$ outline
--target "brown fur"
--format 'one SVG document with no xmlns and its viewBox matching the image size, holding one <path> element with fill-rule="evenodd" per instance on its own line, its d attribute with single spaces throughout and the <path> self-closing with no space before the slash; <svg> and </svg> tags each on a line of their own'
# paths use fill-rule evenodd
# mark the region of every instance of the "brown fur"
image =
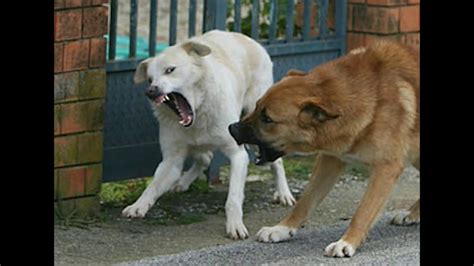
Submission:
<svg viewBox="0 0 474 266">
<path fill-rule="evenodd" d="M 283 151 L 288 154 L 295 152 L 319 152 L 317 163 L 303 195 L 290 215 L 279 224 L 297 229 L 307 218 L 311 209 L 319 204 L 333 186 L 347 162 L 357 161 L 366 164 L 371 171 L 368 188 L 353 218 L 347 231 L 342 238 L 356 249 L 364 240 L 370 228 L 376 220 L 404 167 L 411 163 L 419 169 L 419 62 L 417 53 L 406 46 L 385 41 L 379 41 L 364 49 L 359 49 L 345 56 L 319 66 L 305 74 L 298 71 L 291 71 L 279 82 L 273 85 L 258 102 L 255 111 L 244 118 L 242 122 L 250 124 L 254 129 L 256 137 L 271 144 L 273 148 Z M 265 124 L 259 118 L 263 109 L 274 122 Z M 410 210 L 410 216 L 419 218 L 419 201 Z"/>
</svg>

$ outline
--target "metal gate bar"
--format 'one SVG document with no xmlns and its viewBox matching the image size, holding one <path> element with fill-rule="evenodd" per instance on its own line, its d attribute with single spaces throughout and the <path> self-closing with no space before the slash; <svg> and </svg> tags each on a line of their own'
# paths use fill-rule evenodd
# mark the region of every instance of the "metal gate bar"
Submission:
<svg viewBox="0 0 474 266">
<path fill-rule="evenodd" d="M 107 76 L 108 88 L 106 102 L 104 137 L 104 182 L 152 175 L 161 158 L 159 140 L 159 126 L 151 111 L 143 94 L 144 85 L 133 85 L 133 75 L 137 66 L 142 59 L 137 57 L 137 31 L 138 11 L 137 0 L 131 0 L 130 34 L 129 39 L 130 43 L 128 59 L 116 60 L 117 50 L 117 32 L 118 0 L 110 0 L 110 24 L 108 46 Z M 274 75 L 275 81 L 279 80 L 289 68 L 298 68 L 306 70 L 339 56 L 345 52 L 346 20 L 346 0 L 335 0 L 335 30 L 329 31 L 327 24 L 329 0 L 303 0 L 303 26 L 295 32 L 295 8 L 294 1 L 280 2 L 284 7 L 278 6 L 279 0 L 271 0 L 265 3 L 270 5 L 268 39 L 261 38 L 259 13 L 265 6 L 260 6 L 260 0 L 253 0 L 250 9 L 251 18 L 249 35 L 261 43 L 270 55 L 274 64 Z M 215 29 L 225 30 L 228 4 L 226 0 L 204 0 L 203 21 L 203 32 Z M 158 52 L 156 46 L 158 0 L 150 0 L 150 34 L 148 38 L 148 55 L 155 56 Z M 175 44 L 177 36 L 177 18 L 178 4 L 177 0 L 168 0 L 170 4 L 170 12 L 169 45 Z M 189 0 L 188 37 L 196 35 L 197 0 Z M 212 177 L 218 177 L 220 165 L 228 163 L 227 157 L 217 151 L 206 174 Z M 235 0 L 229 7 L 234 7 L 234 16 L 233 31 L 242 32 L 241 0 Z M 318 37 L 310 34 L 311 26 L 311 5 L 313 1 L 317 3 L 318 16 L 316 23 L 319 33 Z M 279 12 L 284 12 L 285 26 L 280 37 L 278 26 Z M 251 159 L 254 153 L 249 152 Z M 190 160 L 185 165 L 189 166 Z"/>
<path fill-rule="evenodd" d="M 149 52 L 149 56 L 151 57 L 155 56 L 156 52 L 156 45 L 157 25 L 157 0 L 150 0 L 150 21 L 149 42 L 149 47 L 148 45 Z"/>
<path fill-rule="evenodd" d="M 136 57 L 136 52 L 137 32 L 137 25 L 138 9 L 137 0 L 130 0 L 130 35 L 129 40 L 130 38 L 129 44 L 130 42 L 129 53 L 129 57 L 132 58 Z"/>
</svg>

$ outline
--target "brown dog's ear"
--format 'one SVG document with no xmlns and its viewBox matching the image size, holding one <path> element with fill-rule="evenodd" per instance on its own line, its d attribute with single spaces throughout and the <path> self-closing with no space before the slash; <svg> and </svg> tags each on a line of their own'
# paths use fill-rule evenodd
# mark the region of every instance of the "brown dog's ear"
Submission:
<svg viewBox="0 0 474 266">
<path fill-rule="evenodd" d="M 299 120 L 305 124 L 312 124 L 315 122 L 319 122 L 319 123 L 334 119 L 340 116 L 334 111 L 330 110 L 330 108 L 321 104 L 319 100 L 315 99 L 316 100 L 310 100 L 305 102 L 301 105 L 300 112 L 298 116 Z"/>
<path fill-rule="evenodd" d="M 207 55 L 211 53 L 211 49 L 210 47 L 203 44 L 201 44 L 194 42 L 190 41 L 183 44 L 182 43 L 182 47 L 189 55 L 192 51 L 193 52 L 202 57 Z"/>
<path fill-rule="evenodd" d="M 291 69 L 287 72 L 286 76 L 303 76 L 307 74 L 308 73 L 301 70 L 295 69 Z"/>
<path fill-rule="evenodd" d="M 141 83 L 147 80 L 147 71 L 148 65 L 152 58 L 149 58 L 144 60 L 138 65 L 134 75 L 134 83 L 137 84 Z"/>
</svg>

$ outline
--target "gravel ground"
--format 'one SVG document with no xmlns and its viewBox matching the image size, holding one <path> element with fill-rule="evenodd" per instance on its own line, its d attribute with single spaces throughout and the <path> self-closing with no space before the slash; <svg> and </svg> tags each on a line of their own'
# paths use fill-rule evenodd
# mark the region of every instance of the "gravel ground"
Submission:
<svg viewBox="0 0 474 266">
<path fill-rule="evenodd" d="M 300 230 L 294 238 L 287 242 L 277 243 L 260 243 L 252 239 L 222 246 L 209 248 L 169 255 L 153 257 L 131 262 L 121 263 L 117 265 L 231 265 L 291 265 L 314 264 L 337 265 L 349 263 L 355 265 L 393 264 L 414 265 L 419 265 L 419 226 L 404 227 L 387 225 L 394 213 L 385 215 L 370 232 L 368 242 L 360 248 L 354 257 L 340 259 L 324 257 L 323 252 L 326 245 L 341 236 L 347 227 L 348 222 L 342 222 L 337 224 L 316 229 L 307 228 Z"/>
<path fill-rule="evenodd" d="M 245 241 L 234 241 L 225 237 L 225 213 L 215 206 L 223 208 L 228 187 L 224 185 L 214 188 L 208 193 L 178 193 L 172 201 L 176 210 L 201 212 L 203 219 L 189 224 L 160 224 L 155 217 L 164 209 L 166 198 L 152 208 L 150 215 L 142 219 L 125 219 L 120 217 L 121 208 L 110 209 L 105 207 L 108 217 L 104 222 L 87 230 L 73 227 L 64 230 L 59 226 L 55 226 L 55 265 L 87 264 L 92 265 L 112 265 L 118 263 L 139 261 L 146 258 L 160 262 L 180 260 L 188 256 L 194 262 L 207 262 L 208 259 L 216 264 L 256 264 L 268 263 L 287 264 L 308 264 L 348 262 L 348 259 L 336 260 L 323 257 L 323 247 L 336 240 L 342 235 L 366 188 L 367 182 L 354 176 L 346 175 L 336 186 L 312 214 L 305 228 L 292 240 L 286 243 L 274 244 L 262 244 L 252 240 L 257 231 L 263 226 L 274 225 L 287 215 L 291 208 L 270 204 L 274 183 L 273 179 L 262 182 L 249 182 L 246 186 L 246 197 L 244 208 L 244 221 L 252 238 Z M 394 210 L 409 208 L 419 197 L 419 173 L 414 169 L 409 167 L 405 172 L 387 204 L 385 220 L 379 221 L 374 229 L 369 235 L 369 239 L 349 262 L 353 263 L 375 263 L 390 264 L 394 262 L 406 264 L 417 264 L 419 251 L 419 227 L 399 227 L 388 225 L 386 220 L 392 217 Z M 306 181 L 290 179 L 290 186 L 297 197 Z M 218 210 L 205 211 L 213 208 Z"/>
</svg>

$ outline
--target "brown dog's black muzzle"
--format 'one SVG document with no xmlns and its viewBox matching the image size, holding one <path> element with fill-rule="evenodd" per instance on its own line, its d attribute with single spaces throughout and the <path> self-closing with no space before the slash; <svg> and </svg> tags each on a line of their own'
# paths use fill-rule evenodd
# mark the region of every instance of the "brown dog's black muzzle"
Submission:
<svg viewBox="0 0 474 266">
<path fill-rule="evenodd" d="M 258 144 L 258 140 L 255 136 L 252 128 L 247 124 L 242 123 L 240 122 L 239 122 L 231 124 L 228 128 L 230 133 L 235 140 L 240 145 L 244 143 L 249 144 Z"/>
<path fill-rule="evenodd" d="M 262 165 L 268 162 L 271 162 L 275 160 L 284 155 L 284 152 L 276 150 L 269 145 L 268 143 L 261 141 L 255 136 L 253 128 L 247 124 L 240 122 L 231 124 L 228 128 L 230 133 L 239 145 L 244 144 L 253 144 L 258 145 L 259 150 L 260 154 L 256 156 L 255 164 Z"/>
</svg>

